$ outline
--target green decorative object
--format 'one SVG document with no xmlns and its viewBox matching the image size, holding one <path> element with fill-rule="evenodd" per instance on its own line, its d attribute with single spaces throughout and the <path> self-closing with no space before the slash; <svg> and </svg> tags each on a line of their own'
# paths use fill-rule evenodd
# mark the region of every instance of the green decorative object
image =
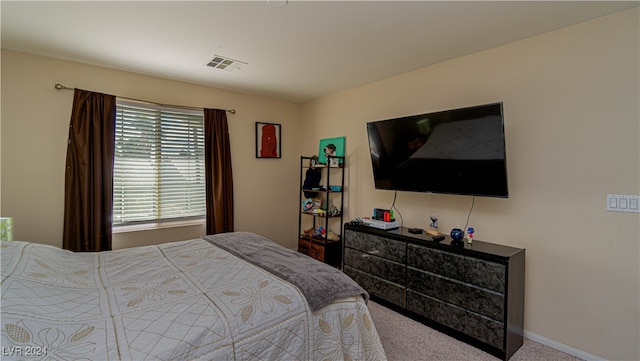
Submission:
<svg viewBox="0 0 640 361">
<path fill-rule="evenodd" d="M 0 240 L 3 241 L 13 241 L 13 222 L 12 217 L 0 217 Z"/>
<path fill-rule="evenodd" d="M 327 164 L 327 155 L 336 156 L 345 156 L 345 137 L 337 137 L 333 138 L 321 139 L 319 145 L 318 163 L 323 164 Z M 338 162 L 342 164 L 342 161 Z"/>
</svg>

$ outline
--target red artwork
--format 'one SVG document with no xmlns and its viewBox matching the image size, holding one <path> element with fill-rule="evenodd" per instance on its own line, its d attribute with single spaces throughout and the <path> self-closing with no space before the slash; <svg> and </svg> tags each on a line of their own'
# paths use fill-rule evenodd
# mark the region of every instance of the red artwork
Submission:
<svg viewBox="0 0 640 361">
<path fill-rule="evenodd" d="M 276 127 L 271 124 L 267 124 L 262 127 L 261 148 L 260 153 L 260 157 L 278 157 L 278 147 L 276 133 Z"/>
</svg>

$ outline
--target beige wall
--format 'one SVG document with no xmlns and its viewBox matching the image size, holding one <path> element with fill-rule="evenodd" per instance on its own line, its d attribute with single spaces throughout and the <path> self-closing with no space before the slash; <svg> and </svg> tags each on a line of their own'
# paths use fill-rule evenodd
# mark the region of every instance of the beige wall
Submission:
<svg viewBox="0 0 640 361">
<path fill-rule="evenodd" d="M 348 200 L 347 219 L 369 215 L 373 207 L 386 208 L 392 205 L 393 191 L 374 190 L 365 122 L 499 101 L 504 103 L 510 197 L 506 199 L 477 198 L 469 223 L 476 228 L 476 239 L 526 248 L 526 283 L 525 330 L 600 357 L 615 360 L 639 360 L 639 245 L 640 215 L 606 212 L 606 194 L 640 194 L 639 62 L 638 9 L 618 14 L 450 61 L 393 78 L 326 97 L 304 105 L 302 111 L 305 132 L 323 137 L 346 136 L 348 165 Z M 457 225 L 464 226 L 471 204 L 471 197 L 398 192 L 396 204 L 405 226 L 426 228 L 429 211 L 439 212 L 442 229 L 449 230 Z M 312 154 L 316 149 L 311 144 L 302 146 L 303 153 Z"/>
<path fill-rule="evenodd" d="M 62 246 L 64 173 L 67 139 L 73 92 L 54 90 L 54 83 L 126 97 L 171 104 L 212 108 L 237 109 L 237 114 L 228 114 L 234 175 L 235 221 L 236 230 L 249 230 L 265 235 L 288 247 L 297 247 L 297 213 L 298 193 L 290 191 L 297 188 L 299 156 L 297 136 L 299 132 L 299 105 L 179 82 L 97 67 L 27 55 L 2 50 L 2 78 L 1 187 L 2 215 L 14 217 L 15 239 Z M 118 248 L 194 238 L 204 234 L 204 226 L 114 235 L 114 248 Z M 282 123 L 282 159 L 255 159 L 255 121 Z"/>
</svg>

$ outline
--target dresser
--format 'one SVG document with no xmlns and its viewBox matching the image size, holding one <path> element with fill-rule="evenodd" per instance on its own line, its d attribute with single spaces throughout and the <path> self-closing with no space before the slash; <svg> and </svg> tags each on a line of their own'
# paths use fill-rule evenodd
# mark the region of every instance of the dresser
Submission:
<svg viewBox="0 0 640 361">
<path fill-rule="evenodd" d="M 364 226 L 345 224 L 344 229 L 344 272 L 369 292 L 373 299 L 421 322 L 479 348 L 501 359 L 508 360 L 523 343 L 525 250 L 512 247 L 474 240 L 472 245 L 467 244 L 463 247 L 450 246 L 450 236 L 439 242 L 431 241 L 431 235 L 409 233 L 406 227 L 388 231 Z"/>
</svg>

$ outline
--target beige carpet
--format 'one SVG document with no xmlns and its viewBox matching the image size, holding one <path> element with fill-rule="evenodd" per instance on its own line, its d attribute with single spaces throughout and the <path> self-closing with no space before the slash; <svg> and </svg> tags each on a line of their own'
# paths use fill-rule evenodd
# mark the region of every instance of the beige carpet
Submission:
<svg viewBox="0 0 640 361">
<path fill-rule="evenodd" d="M 425 361 L 429 360 L 456 361 L 495 361 L 499 359 L 474 347 L 443 334 L 374 302 L 369 300 L 369 309 L 389 361 Z M 509 361 L 575 361 L 580 359 L 539 343 L 525 339 L 523 345 L 512 357 Z"/>
</svg>

